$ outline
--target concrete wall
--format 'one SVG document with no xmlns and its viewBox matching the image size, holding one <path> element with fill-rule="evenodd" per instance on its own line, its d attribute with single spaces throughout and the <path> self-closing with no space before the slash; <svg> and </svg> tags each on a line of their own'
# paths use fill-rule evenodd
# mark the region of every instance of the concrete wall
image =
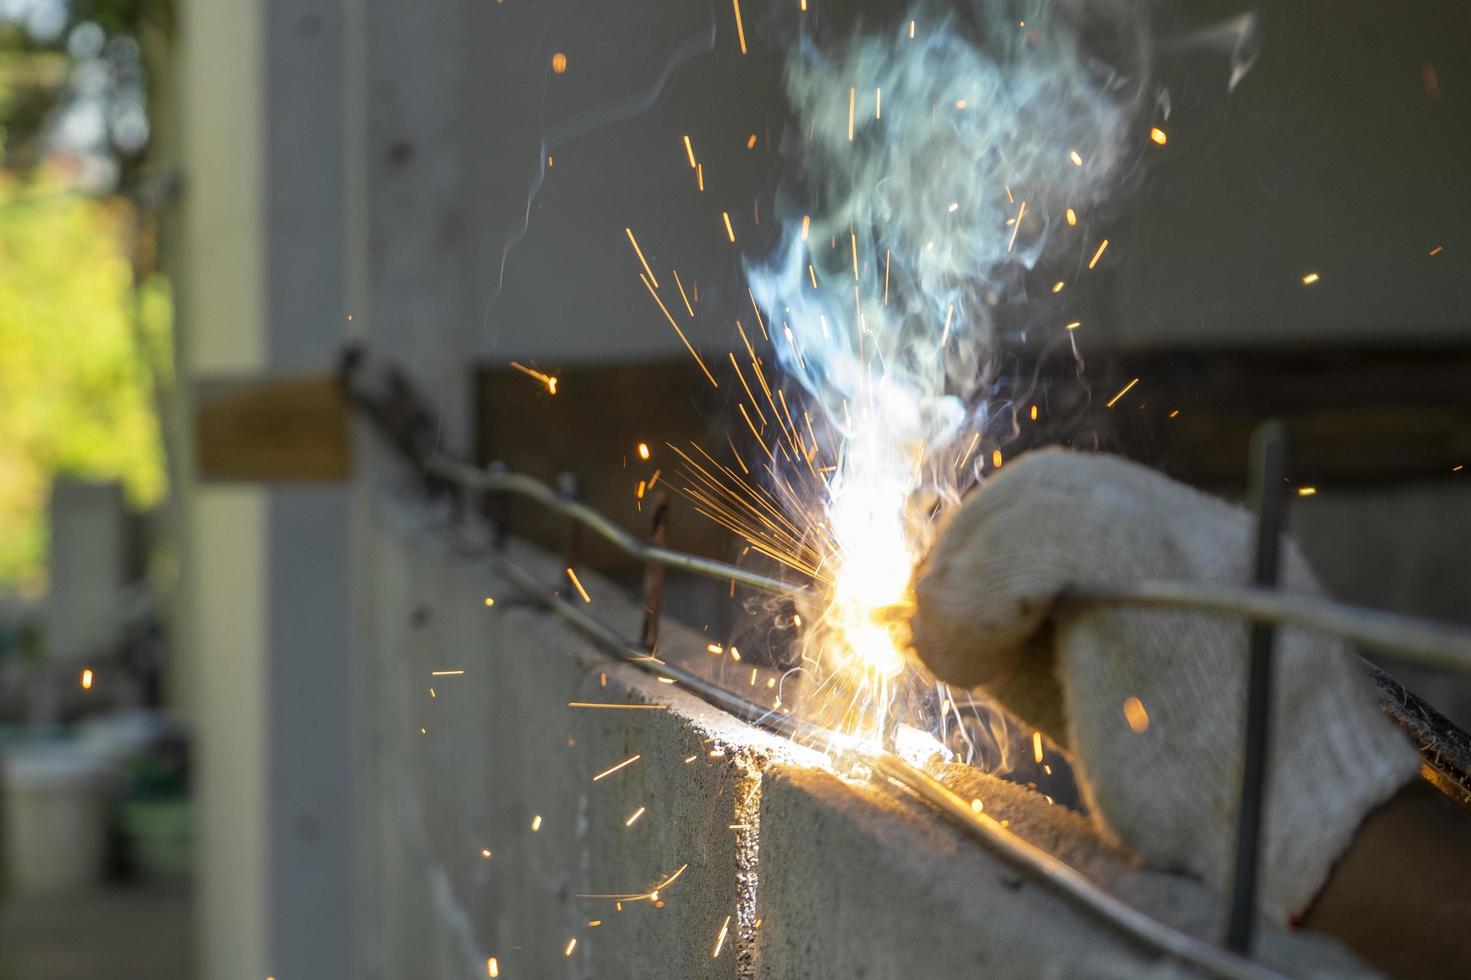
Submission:
<svg viewBox="0 0 1471 980">
<path fill-rule="evenodd" d="M 359 788 L 363 947 L 354 976 L 481 977 L 493 955 L 502 977 L 800 977 L 1136 976 L 1156 966 L 1150 953 L 900 795 L 832 774 L 820 757 L 737 722 L 682 691 L 608 657 L 558 619 L 518 603 L 518 592 L 487 563 L 453 547 L 431 510 L 377 497 L 378 531 L 360 557 L 361 583 L 373 596 L 367 666 L 374 691 L 363 704 L 358 759 L 373 776 Z M 1153 915 L 1207 937 L 1219 926 L 1214 901 L 1191 881 L 1141 871 L 1095 836 L 1084 818 L 1020 787 L 967 769 L 947 776 L 961 793 L 984 800 L 988 812 Z M 1337 947 L 1268 930 L 1263 955 L 1293 969 L 1353 970 Z M 597 616 L 631 633 L 640 611 L 607 581 L 587 576 Z M 509 556 L 553 586 L 560 572 L 554 559 L 513 543 Z M 667 624 L 661 641 L 667 650 L 703 649 L 703 634 Z M 573 701 L 668 704 L 662 711 L 569 708 Z M 645 892 L 682 868 L 654 903 L 587 896 Z M 594 776 L 636 754 L 639 760 L 597 781 Z"/>
</svg>

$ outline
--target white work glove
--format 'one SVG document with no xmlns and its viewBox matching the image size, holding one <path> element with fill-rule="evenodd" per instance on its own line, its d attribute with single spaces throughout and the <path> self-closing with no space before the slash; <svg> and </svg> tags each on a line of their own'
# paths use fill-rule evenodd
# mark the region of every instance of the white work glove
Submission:
<svg viewBox="0 0 1471 980">
<path fill-rule="evenodd" d="M 1156 867 L 1193 873 L 1223 891 L 1231 881 L 1243 750 L 1247 625 L 1242 619 L 1199 612 L 1116 606 L 1053 609 L 1051 601 L 1064 586 L 1163 580 L 1248 585 L 1254 523 L 1247 512 L 1121 459 L 1054 449 L 1027 453 L 988 480 L 959 507 L 915 575 L 916 609 L 911 625 L 916 653 L 939 678 L 961 687 L 985 686 L 1004 706 L 1072 751 L 1084 800 L 1100 829 Z M 1282 628 L 1277 635 L 1259 894 L 1262 912 L 1280 922 L 1304 911 L 1367 815 L 1416 774 L 1418 757 L 1408 741 L 1376 708 L 1363 671 L 1341 642 L 1324 634 Z M 1284 541 L 1281 581 L 1284 591 L 1320 595 L 1315 578 L 1295 543 Z M 1136 734 L 1126 717 L 1125 702 L 1134 697 L 1147 712 L 1147 728 Z"/>
</svg>

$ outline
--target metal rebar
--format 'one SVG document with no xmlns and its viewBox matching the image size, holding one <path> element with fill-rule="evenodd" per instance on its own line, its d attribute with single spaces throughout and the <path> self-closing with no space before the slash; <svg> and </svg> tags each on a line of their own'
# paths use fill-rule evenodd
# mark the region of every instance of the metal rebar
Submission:
<svg viewBox="0 0 1471 980">
<path fill-rule="evenodd" d="M 644 649 L 652 654 L 656 650 L 659 632 L 664 582 L 664 566 L 653 561 L 645 563 L 643 587 L 643 604 L 644 616 L 641 639 Z M 652 547 L 664 547 L 667 543 L 669 516 L 669 496 L 667 490 L 661 489 L 654 501 L 650 540 Z"/>
<path fill-rule="evenodd" d="M 1068 587 L 1058 600 L 1059 604 L 1121 604 L 1193 609 L 1331 633 L 1348 641 L 1425 666 L 1471 674 L 1471 631 L 1408 616 L 1358 607 L 1323 598 L 1248 587 L 1211 583 L 1147 581 L 1138 583 L 1114 585 L 1077 585 Z"/>
<path fill-rule="evenodd" d="M 1272 680 L 1276 624 L 1260 620 L 1253 622 L 1249 636 L 1242 771 L 1235 860 L 1225 941 L 1227 948 L 1243 956 L 1250 953 L 1254 927 L 1263 811 L 1269 763 Z M 1281 536 L 1285 506 L 1282 483 L 1287 451 L 1287 433 L 1280 421 L 1265 422 L 1252 436 L 1249 497 L 1256 520 L 1253 579 L 1258 589 L 1275 589 L 1279 578 Z"/>
<path fill-rule="evenodd" d="M 1249 587 L 1209 583 L 1146 581 L 1114 585 L 1083 583 L 1068 586 L 1056 598 L 1058 605 L 1115 604 L 1184 608 L 1242 616 L 1252 620 L 1330 632 L 1352 642 L 1422 665 L 1471 673 L 1471 632 L 1431 621 L 1354 606 L 1325 599 Z M 640 561 L 714 579 L 727 580 L 773 594 L 811 597 L 811 589 L 717 560 L 692 555 L 642 541 L 588 505 L 560 499 L 550 486 L 524 474 L 480 469 L 437 455 L 427 465 L 441 478 L 462 481 L 490 494 L 514 494 L 576 521 L 624 553 Z"/>
<path fill-rule="evenodd" d="M 659 543 L 646 543 L 586 504 L 560 499 L 553 487 L 527 475 L 510 472 L 498 463 L 479 469 L 438 448 L 426 434 L 437 429 L 405 376 L 395 368 L 388 369 L 385 390 L 376 394 L 359 383 L 365 354 L 351 348 L 343 353 L 337 374 L 346 396 L 417 470 L 428 485 L 448 482 L 495 497 L 518 495 L 577 523 L 636 560 L 795 598 L 811 597 L 811 589 L 728 563 L 675 551 Z M 1239 586 L 1183 582 L 1143 582 L 1124 585 L 1077 583 L 1064 590 L 1055 600 L 1061 605 L 1101 603 L 1172 607 L 1243 616 L 1255 622 L 1268 622 L 1330 632 L 1354 643 L 1422 665 L 1471 673 L 1471 632 L 1424 620 L 1319 599 Z M 507 522 L 502 500 L 491 504 L 499 530 L 497 545 L 503 545 Z"/>
</svg>

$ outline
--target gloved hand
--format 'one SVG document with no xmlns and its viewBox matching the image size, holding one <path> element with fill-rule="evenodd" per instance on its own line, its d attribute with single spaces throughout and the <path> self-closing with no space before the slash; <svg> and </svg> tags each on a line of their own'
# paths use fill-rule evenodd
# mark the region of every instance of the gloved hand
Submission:
<svg viewBox="0 0 1471 980">
<path fill-rule="evenodd" d="M 1052 449 L 1025 454 L 987 481 L 956 511 L 915 575 L 916 608 L 911 627 L 915 651 L 939 678 L 961 687 L 984 685 L 1005 706 L 1073 752 L 1082 794 L 1099 829 L 1159 868 L 1191 872 L 1224 891 L 1231 879 L 1242 759 L 1247 626 L 1242 619 L 1196 612 L 1113 606 L 1054 610 L 1051 601 L 1065 584 L 1120 584 L 1151 579 L 1248 584 L 1254 523 L 1247 512 L 1118 458 Z M 1364 673 L 1338 640 L 1322 634 L 1282 628 L 1277 636 L 1269 764 L 1260 865 L 1260 908 L 1279 922 L 1304 911 L 1368 813 L 1416 775 L 1418 757 L 1408 741 L 1375 707 Z M 1286 592 L 1321 593 L 1298 547 L 1284 541 L 1281 583 Z"/>
</svg>

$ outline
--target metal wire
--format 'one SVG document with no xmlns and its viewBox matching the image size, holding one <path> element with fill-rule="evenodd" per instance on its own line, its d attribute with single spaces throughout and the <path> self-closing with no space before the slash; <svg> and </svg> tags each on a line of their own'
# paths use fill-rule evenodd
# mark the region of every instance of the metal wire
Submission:
<svg viewBox="0 0 1471 980">
<path fill-rule="evenodd" d="M 1079 584 L 1066 587 L 1056 599 L 1061 608 L 1103 604 L 1174 607 L 1238 615 L 1255 622 L 1289 625 L 1332 633 L 1354 643 L 1422 665 L 1471 673 L 1471 632 L 1442 624 L 1309 596 L 1288 594 L 1269 589 L 1206 583 L 1147 581 L 1110 585 Z M 471 466 L 435 450 L 425 461 L 425 469 L 434 476 L 471 491 L 517 495 L 576 522 L 633 558 L 696 575 L 737 583 L 771 593 L 811 596 L 809 589 L 724 562 L 645 543 L 587 504 L 566 498 L 549 485 L 527 475 Z"/>
<path fill-rule="evenodd" d="M 777 594 L 809 597 L 812 590 L 727 563 L 681 552 L 641 540 L 593 508 L 564 496 L 541 480 L 495 467 L 476 467 L 437 448 L 437 425 L 405 374 L 390 366 L 379 392 L 360 385 L 366 354 L 351 346 L 342 353 L 337 375 L 344 394 L 423 477 L 471 492 L 517 495 L 579 524 L 631 557 L 645 562 Z M 1471 673 L 1471 632 L 1441 624 L 1311 597 L 1246 587 L 1203 583 L 1147 581 L 1123 584 L 1079 583 L 1064 589 L 1055 599 L 1061 608 L 1095 604 L 1160 606 L 1238 615 L 1255 622 L 1288 625 L 1329 632 L 1360 645 L 1422 665 Z"/>
</svg>

